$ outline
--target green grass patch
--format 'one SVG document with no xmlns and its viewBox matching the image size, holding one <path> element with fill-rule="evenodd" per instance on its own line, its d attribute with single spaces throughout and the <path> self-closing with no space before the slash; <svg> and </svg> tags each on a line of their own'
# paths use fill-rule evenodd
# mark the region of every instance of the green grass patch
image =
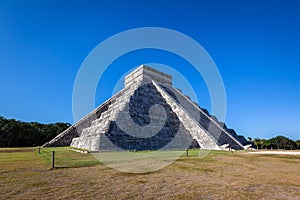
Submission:
<svg viewBox="0 0 300 200">
<path fill-rule="evenodd" d="M 32 159 L 32 155 L 35 153 L 33 148 L 0 148 L 0 163 L 10 163 L 16 161 L 24 161 Z"/>
<path fill-rule="evenodd" d="M 46 162 L 50 164 L 51 163 L 52 155 L 52 151 L 56 152 L 55 153 L 55 167 L 58 168 L 80 167 L 82 167 L 91 166 L 96 165 L 101 163 L 90 154 L 88 153 L 81 153 L 74 151 L 71 150 L 70 147 L 54 147 L 52 148 L 42 148 L 40 153 L 39 156 L 41 156 Z"/>
</svg>

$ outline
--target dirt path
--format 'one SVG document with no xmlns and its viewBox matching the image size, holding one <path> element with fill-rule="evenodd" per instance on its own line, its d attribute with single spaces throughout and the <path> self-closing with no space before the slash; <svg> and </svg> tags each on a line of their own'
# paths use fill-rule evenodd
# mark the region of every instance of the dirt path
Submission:
<svg viewBox="0 0 300 200">
<path fill-rule="evenodd" d="M 263 151 L 249 152 L 246 154 L 269 154 L 284 155 L 300 155 L 300 151 L 279 151 L 275 150 L 277 151 Z"/>
</svg>

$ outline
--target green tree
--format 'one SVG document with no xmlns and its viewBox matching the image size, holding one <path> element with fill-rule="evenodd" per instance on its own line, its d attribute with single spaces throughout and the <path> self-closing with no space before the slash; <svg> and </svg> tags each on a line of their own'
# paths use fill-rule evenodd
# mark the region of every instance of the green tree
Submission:
<svg viewBox="0 0 300 200">
<path fill-rule="evenodd" d="M 258 138 L 254 138 L 253 141 L 254 145 L 256 146 L 257 150 L 259 149 L 260 139 Z"/>
<path fill-rule="evenodd" d="M 43 124 L 36 122 L 26 122 L 18 121 L 14 119 L 7 119 L 0 116 L 0 147 L 15 147 L 19 146 L 21 147 L 26 146 L 41 145 L 47 142 L 66 129 L 71 125 L 68 123 Z"/>
<path fill-rule="evenodd" d="M 300 150 L 300 140 L 296 140 L 295 142 L 298 150 Z"/>
<path fill-rule="evenodd" d="M 268 141 L 270 142 L 270 147 L 271 147 L 279 149 L 291 149 L 289 150 L 297 149 L 297 144 L 292 140 L 286 137 L 282 136 L 279 136 L 272 138 Z"/>
<path fill-rule="evenodd" d="M 269 140 L 263 139 L 262 138 L 259 142 L 259 145 L 261 149 L 268 148 L 266 149 L 270 148 L 270 144 Z"/>
</svg>

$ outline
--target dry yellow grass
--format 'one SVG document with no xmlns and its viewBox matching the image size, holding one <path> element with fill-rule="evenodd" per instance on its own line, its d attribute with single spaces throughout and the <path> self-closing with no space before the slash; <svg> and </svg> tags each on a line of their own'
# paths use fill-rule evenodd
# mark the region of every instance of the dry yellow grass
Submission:
<svg viewBox="0 0 300 200">
<path fill-rule="evenodd" d="M 232 153 L 224 152 L 213 152 L 204 158 L 198 159 L 196 151 L 190 153 L 190 157 L 183 156 L 171 165 L 158 171 L 145 174 L 132 174 L 120 172 L 100 164 L 96 165 L 91 155 L 67 151 L 67 156 L 78 158 L 82 163 L 89 162 L 92 166 L 76 168 L 62 168 L 49 170 L 50 166 L 49 161 L 35 151 L 30 148 L 21 148 L 17 149 L 0 149 L 0 199 L 300 199 L 300 156 L 284 155 L 254 155 L 237 152 Z"/>
</svg>

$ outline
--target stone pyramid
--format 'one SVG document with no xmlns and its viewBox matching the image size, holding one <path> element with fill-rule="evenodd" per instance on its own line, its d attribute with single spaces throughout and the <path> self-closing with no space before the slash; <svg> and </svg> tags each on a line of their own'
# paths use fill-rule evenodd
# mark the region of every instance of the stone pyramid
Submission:
<svg viewBox="0 0 300 200">
<path fill-rule="evenodd" d="M 112 97 L 82 119 L 73 125 L 49 142 L 43 146 L 63 146 L 70 145 L 74 147 L 86 149 L 93 152 L 115 150 L 147 150 L 170 149 L 183 149 L 192 146 L 200 147 L 204 149 L 225 150 L 231 149 L 240 150 L 245 149 L 250 146 L 243 136 L 240 136 L 232 129 L 227 128 L 223 122 L 219 122 L 216 117 L 209 114 L 207 110 L 200 107 L 178 89 L 172 87 L 172 77 L 169 75 L 144 65 L 142 65 L 133 71 L 125 77 L 125 88 Z"/>
</svg>

